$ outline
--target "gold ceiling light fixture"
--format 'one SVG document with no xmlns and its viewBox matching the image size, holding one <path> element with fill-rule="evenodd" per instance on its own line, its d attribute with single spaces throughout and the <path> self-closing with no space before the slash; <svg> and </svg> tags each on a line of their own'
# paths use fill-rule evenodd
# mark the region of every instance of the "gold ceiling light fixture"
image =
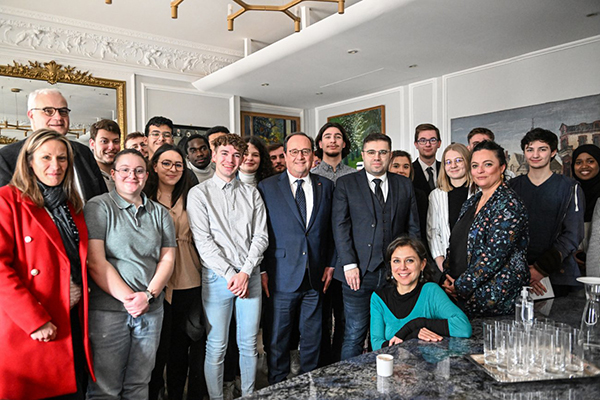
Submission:
<svg viewBox="0 0 600 400">
<path fill-rule="evenodd" d="M 294 21 L 294 28 L 295 32 L 299 32 L 301 19 L 290 11 L 290 9 L 307 0 L 292 0 L 285 4 L 280 6 L 268 5 L 251 5 L 241 0 L 232 0 L 242 8 L 234 13 L 230 13 L 227 18 L 228 31 L 233 31 L 234 20 L 247 11 L 269 11 L 282 12 Z M 344 0 L 309 0 L 312 1 L 323 2 L 338 3 L 338 14 L 344 14 Z"/>
<path fill-rule="evenodd" d="M 247 11 L 267 11 L 282 12 L 294 21 L 294 28 L 295 32 L 299 32 L 301 19 L 290 11 L 290 9 L 305 1 L 321 2 L 338 3 L 338 13 L 343 15 L 345 0 L 291 0 L 287 3 L 279 6 L 269 5 L 248 4 L 241 0 L 232 0 L 241 7 L 239 10 L 234 13 L 231 12 L 231 5 L 229 8 L 229 14 L 227 17 L 227 25 L 229 31 L 233 31 L 234 20 Z M 170 2 L 171 12 L 171 18 L 176 19 L 178 18 L 178 6 L 185 0 L 173 0 Z M 112 0 L 105 0 L 105 4 L 112 4 Z"/>
</svg>

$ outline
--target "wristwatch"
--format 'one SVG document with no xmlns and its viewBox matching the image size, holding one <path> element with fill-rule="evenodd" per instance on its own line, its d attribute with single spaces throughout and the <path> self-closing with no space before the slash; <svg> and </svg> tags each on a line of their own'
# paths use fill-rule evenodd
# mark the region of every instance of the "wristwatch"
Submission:
<svg viewBox="0 0 600 400">
<path fill-rule="evenodd" d="M 145 290 L 144 294 L 145 293 L 147 297 L 147 300 L 148 304 L 152 304 L 155 300 L 155 298 L 153 294 L 148 290 Z"/>
</svg>

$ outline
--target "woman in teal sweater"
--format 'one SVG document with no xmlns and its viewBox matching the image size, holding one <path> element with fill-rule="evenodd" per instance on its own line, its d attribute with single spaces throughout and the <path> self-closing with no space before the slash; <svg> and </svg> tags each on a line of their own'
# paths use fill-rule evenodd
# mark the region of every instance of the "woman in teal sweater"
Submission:
<svg viewBox="0 0 600 400">
<path fill-rule="evenodd" d="M 416 338 L 427 341 L 441 341 L 443 336 L 461 337 L 470 338 L 472 330 L 470 323 L 466 315 L 450 300 L 446 294 L 437 284 L 425 281 L 423 274 L 427 263 L 425 248 L 421 242 L 415 239 L 407 237 L 401 237 L 394 240 L 387 249 L 387 257 L 391 266 L 391 285 L 387 285 L 373 294 L 371 298 L 371 321 L 370 326 L 372 350 L 397 344 L 409 339 Z"/>
</svg>

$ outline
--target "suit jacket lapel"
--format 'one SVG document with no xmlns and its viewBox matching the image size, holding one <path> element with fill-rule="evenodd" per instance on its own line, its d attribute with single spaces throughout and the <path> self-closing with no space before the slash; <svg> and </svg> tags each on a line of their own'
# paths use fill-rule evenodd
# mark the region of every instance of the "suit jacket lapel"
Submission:
<svg viewBox="0 0 600 400">
<path fill-rule="evenodd" d="M 398 180 L 392 178 L 396 178 L 390 173 L 387 173 L 388 187 L 388 194 L 386 202 L 387 204 L 389 201 L 391 212 L 390 221 L 394 221 L 395 215 L 397 209 L 400 196 L 400 189 Z"/>
<path fill-rule="evenodd" d="M 316 218 L 317 212 L 319 208 L 322 197 L 322 185 L 318 177 L 312 174 L 309 174 L 312 183 L 313 195 L 313 206 L 312 211 L 311 218 L 308 225 L 306 231 L 310 230 Z"/>
<path fill-rule="evenodd" d="M 302 226 L 306 227 L 305 223 L 302 218 L 298 210 L 296 202 L 291 190 L 290 186 L 287 172 L 282 172 L 280 176 L 278 184 L 284 198 L 292 212 L 292 213 L 301 224 Z"/>
<path fill-rule="evenodd" d="M 357 178 L 358 191 L 363 196 L 363 200 L 367 206 L 368 209 L 374 217 L 376 214 L 373 202 L 372 190 L 371 190 L 365 170 L 364 169 L 355 174 Z"/>
</svg>

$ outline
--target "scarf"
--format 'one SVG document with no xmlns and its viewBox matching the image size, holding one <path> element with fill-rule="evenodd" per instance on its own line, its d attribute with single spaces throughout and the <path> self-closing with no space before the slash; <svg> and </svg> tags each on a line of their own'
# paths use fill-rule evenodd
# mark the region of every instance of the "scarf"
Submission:
<svg viewBox="0 0 600 400">
<path fill-rule="evenodd" d="M 79 255 L 79 232 L 74 222 L 67 204 L 66 193 L 61 185 L 50 187 L 38 181 L 38 185 L 42 193 L 45 207 L 49 212 L 59 232 L 68 257 L 70 261 L 71 269 L 71 280 L 78 285 L 82 285 L 81 262 Z"/>
<path fill-rule="evenodd" d="M 585 196 L 586 204 L 584 219 L 585 222 L 591 222 L 596 201 L 600 196 L 600 173 L 591 179 L 585 180 L 581 180 L 574 174 L 574 169 L 576 158 L 583 153 L 587 153 L 595 159 L 598 164 L 600 164 L 600 148 L 595 145 L 588 144 L 577 147 L 574 151 L 573 150 L 571 168 L 572 166 L 572 177 L 577 180 L 580 184 Z"/>
</svg>

